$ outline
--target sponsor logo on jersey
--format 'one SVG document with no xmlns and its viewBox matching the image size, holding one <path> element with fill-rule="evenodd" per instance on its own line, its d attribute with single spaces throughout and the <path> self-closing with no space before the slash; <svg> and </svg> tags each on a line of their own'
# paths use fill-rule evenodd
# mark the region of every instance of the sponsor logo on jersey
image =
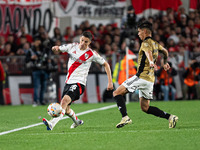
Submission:
<svg viewBox="0 0 200 150">
<path fill-rule="evenodd" d="M 85 55 L 85 59 L 88 59 L 89 55 L 86 53 Z"/>
</svg>

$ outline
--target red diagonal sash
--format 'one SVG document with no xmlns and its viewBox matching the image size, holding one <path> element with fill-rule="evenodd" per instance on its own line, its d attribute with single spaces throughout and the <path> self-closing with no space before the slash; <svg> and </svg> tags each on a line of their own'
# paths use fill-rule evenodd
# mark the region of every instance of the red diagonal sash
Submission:
<svg viewBox="0 0 200 150">
<path fill-rule="evenodd" d="M 93 56 L 93 54 L 91 50 L 90 50 L 86 52 L 79 57 L 71 66 L 68 71 L 68 76 L 66 82 L 66 84 L 69 79 L 71 75 L 77 67 L 79 67 L 81 64 L 92 56 Z M 87 53 L 88 57 L 86 58 L 85 56 Z M 79 61 L 80 59 L 81 61 L 82 62 Z"/>
</svg>

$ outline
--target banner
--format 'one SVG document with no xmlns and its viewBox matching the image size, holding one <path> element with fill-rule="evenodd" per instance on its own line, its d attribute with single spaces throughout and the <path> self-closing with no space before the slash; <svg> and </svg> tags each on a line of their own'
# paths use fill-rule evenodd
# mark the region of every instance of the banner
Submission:
<svg viewBox="0 0 200 150">
<path fill-rule="evenodd" d="M 177 11 L 179 6 L 183 4 L 182 3 L 181 0 L 159 0 L 161 1 L 155 0 L 133 0 L 131 1 L 133 6 L 135 10 L 136 15 L 142 16 L 140 15 L 146 11 L 148 11 L 147 15 L 150 16 L 151 16 L 160 11 L 165 11 L 168 9 L 166 8 L 171 8 L 176 11 Z"/>
<path fill-rule="evenodd" d="M 27 29 L 27 33 L 34 34 L 37 30 L 40 25 L 44 26 L 47 32 L 53 33 L 53 28 L 60 25 L 58 19 L 62 17 L 72 17 L 72 23 L 74 18 L 78 18 L 86 20 L 91 19 L 96 20 L 101 22 L 101 19 L 107 21 L 112 20 L 119 19 L 125 14 L 126 8 L 126 0 L 100 0 L 102 1 L 96 0 L 0 0 L 0 35 L 7 35 L 11 33 L 16 33 L 19 31 L 20 27 L 24 25 Z"/>
<path fill-rule="evenodd" d="M 54 2 L 54 12 L 55 16 L 60 17 L 68 16 L 81 17 L 100 18 L 110 18 L 114 17 L 121 18 L 126 10 L 126 0 L 53 0 Z"/>
<path fill-rule="evenodd" d="M 200 4 L 200 1 L 198 0 L 190 0 L 190 10 L 193 10 L 199 8 Z"/>
<path fill-rule="evenodd" d="M 24 25 L 26 26 L 27 32 L 31 34 L 32 33 L 36 31 L 40 25 L 44 26 L 47 32 L 48 32 L 52 29 L 54 21 L 53 20 L 53 14 L 51 10 L 51 5 L 50 0 L 2 0 L 0 2 L 0 35 L 6 35 L 10 33 L 14 33 L 18 32 L 21 26 Z"/>
</svg>

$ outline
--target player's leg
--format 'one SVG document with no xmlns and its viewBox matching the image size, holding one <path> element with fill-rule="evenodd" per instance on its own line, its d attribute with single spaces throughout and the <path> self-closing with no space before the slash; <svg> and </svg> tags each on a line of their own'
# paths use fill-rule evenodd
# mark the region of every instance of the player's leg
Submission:
<svg viewBox="0 0 200 150">
<path fill-rule="evenodd" d="M 141 79 L 141 85 L 139 89 L 139 97 L 141 109 L 142 111 L 147 113 L 148 114 L 152 114 L 159 117 L 169 119 L 170 114 L 167 113 L 161 110 L 156 107 L 151 106 L 149 105 L 150 103 L 150 99 L 153 99 L 153 87 L 154 83 Z"/>
<path fill-rule="evenodd" d="M 75 113 L 70 107 L 70 106 L 73 100 L 74 101 L 79 99 L 81 94 L 84 92 L 85 86 L 81 84 L 77 83 L 78 84 L 73 84 L 69 89 L 67 93 L 66 94 L 68 95 L 66 95 L 70 101 L 66 107 L 64 107 L 66 111 L 66 115 L 67 115 L 71 118 L 74 123 L 72 124 L 70 128 L 76 128 L 78 126 L 83 124 L 83 120 L 78 119 L 78 118 Z"/>
<path fill-rule="evenodd" d="M 127 93 L 128 93 L 127 89 L 122 85 L 121 85 L 113 92 L 113 96 L 116 101 L 118 108 L 122 116 L 122 120 L 115 126 L 118 128 L 120 128 L 126 125 L 127 124 L 133 123 L 132 122 L 132 120 L 128 117 L 127 112 L 125 98 L 123 96 Z"/>
<path fill-rule="evenodd" d="M 125 99 L 123 96 L 128 92 L 124 86 L 122 85 L 121 85 L 113 92 L 113 96 L 116 101 L 118 108 L 122 116 L 123 117 L 127 115 L 127 113 Z"/>
<path fill-rule="evenodd" d="M 132 120 L 128 117 L 127 112 L 125 100 L 123 96 L 127 93 L 129 92 L 134 93 L 136 89 L 140 86 L 140 80 L 136 75 L 132 77 L 123 82 L 113 93 L 113 96 L 117 103 L 117 105 L 122 115 L 122 119 L 121 122 L 116 125 L 117 128 L 123 127 L 124 125 L 132 123 Z"/>
<path fill-rule="evenodd" d="M 52 120 L 49 121 L 45 118 L 43 118 L 43 123 L 47 126 L 47 130 L 53 130 L 53 129 L 58 122 L 62 119 L 66 111 L 65 111 L 67 107 L 67 105 L 71 102 L 71 98 L 70 100 L 66 95 L 62 98 L 61 102 L 62 112 L 60 116 L 52 119 Z"/>
<path fill-rule="evenodd" d="M 158 117 L 167 119 L 168 121 L 169 119 L 169 128 L 174 128 L 176 125 L 177 120 L 178 122 L 178 117 L 174 115 L 172 115 L 163 111 L 156 107 L 152 106 L 150 106 L 150 100 L 148 99 L 153 99 L 153 87 L 154 83 L 153 83 L 145 80 L 141 80 L 141 84 L 139 94 L 140 104 L 142 111 L 148 114 L 151 114 Z"/>
<path fill-rule="evenodd" d="M 70 98 L 70 103 L 67 103 L 69 104 L 65 107 L 66 106 L 62 107 L 66 110 L 66 113 L 65 114 L 70 117 L 75 124 L 78 124 L 80 120 L 78 118 L 75 113 L 70 107 L 71 100 L 70 96 L 66 95 L 66 98 L 67 96 L 69 100 Z"/>
<path fill-rule="evenodd" d="M 142 111 L 148 114 L 151 114 L 155 116 L 167 119 L 169 119 L 170 116 L 171 115 L 163 111 L 156 107 L 148 105 L 150 104 L 150 100 L 148 100 L 142 97 L 140 97 L 140 104 Z"/>
<path fill-rule="evenodd" d="M 148 114 L 151 114 L 158 117 L 167 119 L 169 122 L 169 128 L 173 128 L 175 127 L 178 120 L 178 117 L 174 115 L 169 114 L 163 111 L 156 107 L 148 105 L 150 104 L 150 100 L 148 100 L 142 97 L 140 97 L 140 104 L 142 111 Z"/>
<path fill-rule="evenodd" d="M 68 105 L 66 111 L 67 109 L 66 114 L 66 115 L 70 117 L 74 123 L 72 124 L 70 128 L 75 128 L 79 126 L 79 125 L 83 125 L 84 121 L 83 123 L 83 120 L 78 119 L 78 118 L 75 113 L 70 107 L 70 105 Z"/>
</svg>

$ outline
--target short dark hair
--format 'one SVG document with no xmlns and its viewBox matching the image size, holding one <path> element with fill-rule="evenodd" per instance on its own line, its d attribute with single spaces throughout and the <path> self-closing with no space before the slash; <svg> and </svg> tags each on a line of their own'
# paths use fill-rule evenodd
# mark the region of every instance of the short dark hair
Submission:
<svg viewBox="0 0 200 150">
<path fill-rule="evenodd" d="M 148 21 L 141 21 L 143 22 L 139 22 L 137 26 L 137 28 L 144 29 L 142 28 L 146 28 L 149 29 L 152 33 L 152 23 L 151 23 Z"/>
<path fill-rule="evenodd" d="M 89 38 L 91 41 L 93 37 L 93 36 L 91 32 L 89 31 L 84 31 L 82 34 L 82 36 Z"/>
</svg>

